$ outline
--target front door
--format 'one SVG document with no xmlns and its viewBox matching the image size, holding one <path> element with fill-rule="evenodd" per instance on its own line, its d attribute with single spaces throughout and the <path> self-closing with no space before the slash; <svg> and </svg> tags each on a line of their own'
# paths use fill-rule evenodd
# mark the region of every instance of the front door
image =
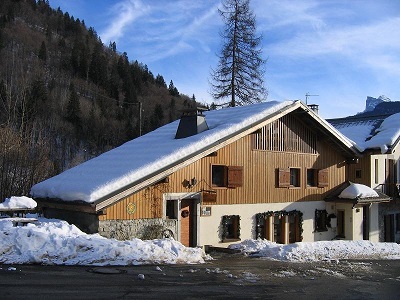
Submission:
<svg viewBox="0 0 400 300">
<path fill-rule="evenodd" d="M 196 246 L 196 242 L 195 238 L 196 236 L 195 231 L 196 233 L 196 228 L 195 224 L 196 224 L 195 210 L 194 199 L 184 199 L 181 201 L 180 216 L 180 239 L 181 243 L 185 246 L 190 247 Z"/>
</svg>

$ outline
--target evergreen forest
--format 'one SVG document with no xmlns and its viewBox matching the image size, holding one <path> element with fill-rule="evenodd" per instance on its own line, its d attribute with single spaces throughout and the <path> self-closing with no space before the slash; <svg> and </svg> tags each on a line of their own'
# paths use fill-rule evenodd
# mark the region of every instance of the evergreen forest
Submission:
<svg viewBox="0 0 400 300">
<path fill-rule="evenodd" d="M 93 27 L 87 28 L 84 21 L 58 9 L 51 8 L 47 0 L 1 0 L 0 5 L 0 202 L 13 195 L 27 195 L 32 185 L 120 145 L 125 142 L 155 129 L 180 117 L 180 110 L 196 106 L 195 96 L 190 97 L 180 93 L 171 78 L 167 84 L 161 74 L 154 75 L 145 64 L 129 58 L 126 53 L 118 52 L 115 42 L 105 46 Z"/>
</svg>

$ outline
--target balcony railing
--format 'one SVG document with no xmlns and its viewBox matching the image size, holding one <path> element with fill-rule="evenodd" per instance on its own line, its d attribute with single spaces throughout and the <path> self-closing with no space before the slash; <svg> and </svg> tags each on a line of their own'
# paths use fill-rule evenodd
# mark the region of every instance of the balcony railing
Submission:
<svg viewBox="0 0 400 300">
<path fill-rule="evenodd" d="M 394 199 L 399 199 L 400 197 L 399 191 L 400 185 L 400 183 L 386 183 L 384 184 L 379 184 L 375 189 L 375 190 L 385 194 Z"/>
</svg>

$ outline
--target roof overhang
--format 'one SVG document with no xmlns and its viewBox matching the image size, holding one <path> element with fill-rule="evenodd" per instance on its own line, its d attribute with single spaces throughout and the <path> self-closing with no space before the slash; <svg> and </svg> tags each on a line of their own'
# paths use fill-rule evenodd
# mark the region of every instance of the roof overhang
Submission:
<svg viewBox="0 0 400 300">
<path fill-rule="evenodd" d="M 364 206 L 372 204 L 386 203 L 392 201 L 393 199 L 385 194 L 378 191 L 375 192 L 379 195 L 376 197 L 357 197 L 352 199 L 348 198 L 340 198 L 339 196 L 342 191 L 349 186 L 350 182 L 346 181 L 333 190 L 330 195 L 328 195 L 325 199 L 326 202 L 336 203 L 351 204 L 353 208 L 358 207 Z"/>
</svg>

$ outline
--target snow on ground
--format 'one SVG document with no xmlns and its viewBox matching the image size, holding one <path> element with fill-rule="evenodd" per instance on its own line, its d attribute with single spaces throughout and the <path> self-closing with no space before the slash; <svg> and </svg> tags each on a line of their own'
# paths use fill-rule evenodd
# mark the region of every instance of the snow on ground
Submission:
<svg viewBox="0 0 400 300">
<path fill-rule="evenodd" d="M 61 220 L 39 218 L 37 223 L 24 226 L 13 227 L 11 218 L 2 218 L 0 222 L 0 263 L 7 264 L 29 264 L 70 265 L 93 265 L 97 266 L 116 265 L 133 265 L 159 263 L 170 264 L 182 263 L 187 264 L 203 263 L 212 257 L 207 255 L 199 248 L 189 248 L 172 239 L 161 239 L 146 241 L 135 239 L 124 241 L 104 238 L 97 234 L 85 234 L 75 226 Z M 239 249 L 245 254 L 277 260 L 298 262 L 321 261 L 337 261 L 343 259 L 400 259 L 400 245 L 393 243 L 374 243 L 367 241 L 328 241 L 295 243 L 287 245 L 273 243 L 266 240 L 246 240 L 238 244 L 229 245 L 233 249 Z"/>
<path fill-rule="evenodd" d="M 210 258 L 199 248 L 187 248 L 180 243 L 171 239 L 163 239 L 147 241 L 136 239 L 125 241 L 104 238 L 97 234 L 85 234 L 75 226 L 61 220 L 54 220 L 39 218 L 37 223 L 24 226 L 13 227 L 12 218 L 0 219 L 0 263 L 7 264 L 32 264 L 36 263 L 54 265 L 94 265 L 98 266 L 115 265 L 132 265 L 158 263 L 172 264 L 183 263 L 193 264 L 201 263 Z"/>
<path fill-rule="evenodd" d="M 267 240 L 246 240 L 240 243 L 230 245 L 228 248 L 240 250 L 244 253 L 249 255 L 284 261 L 302 262 L 323 261 L 337 261 L 343 259 L 400 259 L 400 245 L 395 243 L 376 243 L 368 241 L 346 241 L 342 240 L 310 242 L 302 242 L 285 245 L 271 242 Z"/>
</svg>

